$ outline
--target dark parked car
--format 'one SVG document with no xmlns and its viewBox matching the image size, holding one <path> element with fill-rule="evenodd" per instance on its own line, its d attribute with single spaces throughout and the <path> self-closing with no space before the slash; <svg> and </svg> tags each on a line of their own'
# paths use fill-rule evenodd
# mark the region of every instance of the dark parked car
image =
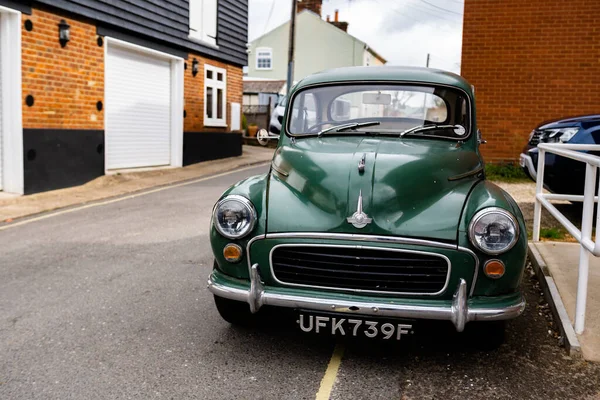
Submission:
<svg viewBox="0 0 600 400">
<path fill-rule="evenodd" d="M 528 142 L 520 156 L 520 164 L 531 179 L 536 180 L 536 174 L 538 159 L 538 143 L 600 144 L 600 114 L 574 117 L 545 122 L 533 130 Z M 544 186 L 551 192 L 565 194 L 583 194 L 585 174 L 585 163 L 573 160 L 553 154 L 546 153 Z"/>
</svg>

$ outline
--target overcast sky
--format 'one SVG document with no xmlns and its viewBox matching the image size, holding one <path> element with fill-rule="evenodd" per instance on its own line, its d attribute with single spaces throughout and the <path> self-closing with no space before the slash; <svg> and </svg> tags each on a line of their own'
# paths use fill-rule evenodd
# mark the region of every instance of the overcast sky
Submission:
<svg viewBox="0 0 600 400">
<path fill-rule="evenodd" d="M 339 20 L 349 22 L 348 32 L 366 43 L 388 60 L 389 65 L 425 66 L 427 53 L 431 54 L 430 67 L 460 72 L 460 62 L 461 52 L 463 0 L 323 0 L 323 20 L 329 14 L 333 20 L 334 10 L 339 8 Z M 249 41 L 287 21 L 290 16 L 292 0 L 249 0 Z"/>
</svg>

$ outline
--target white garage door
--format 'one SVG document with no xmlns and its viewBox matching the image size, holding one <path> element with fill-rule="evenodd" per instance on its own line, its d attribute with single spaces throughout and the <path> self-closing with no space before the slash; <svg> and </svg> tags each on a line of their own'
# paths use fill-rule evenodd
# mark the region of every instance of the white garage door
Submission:
<svg viewBox="0 0 600 400">
<path fill-rule="evenodd" d="M 120 47 L 111 43 L 108 47 L 105 71 L 106 75 L 105 101 L 106 123 L 105 129 L 106 147 L 106 169 L 114 169 L 170 165 L 171 115 L 171 64 L 169 60 L 134 50 Z"/>
</svg>

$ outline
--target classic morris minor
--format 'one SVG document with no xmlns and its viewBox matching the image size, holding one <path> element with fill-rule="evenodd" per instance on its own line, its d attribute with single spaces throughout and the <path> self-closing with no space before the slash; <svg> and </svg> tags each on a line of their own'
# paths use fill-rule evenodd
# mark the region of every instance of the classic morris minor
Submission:
<svg viewBox="0 0 600 400">
<path fill-rule="evenodd" d="M 481 141 L 476 122 L 474 88 L 456 74 L 430 69 L 391 67 L 351 67 L 322 72 L 303 79 L 290 91 L 278 145 L 268 173 L 241 181 L 228 189 L 214 207 L 210 238 L 216 262 L 207 283 L 222 317 L 233 324 L 249 323 L 263 306 L 288 307 L 297 313 L 296 321 L 302 331 L 398 340 L 409 332 L 418 333 L 419 320 L 448 320 L 461 332 L 470 321 L 479 321 L 494 332 L 503 332 L 503 321 L 519 316 L 526 306 L 520 287 L 526 259 L 527 234 L 520 209 L 508 194 L 485 179 L 483 161 L 478 149 Z"/>
</svg>

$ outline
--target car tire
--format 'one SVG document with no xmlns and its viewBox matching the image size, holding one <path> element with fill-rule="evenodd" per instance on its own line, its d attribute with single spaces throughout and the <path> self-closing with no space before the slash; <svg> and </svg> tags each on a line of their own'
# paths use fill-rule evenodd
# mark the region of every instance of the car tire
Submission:
<svg viewBox="0 0 600 400">
<path fill-rule="evenodd" d="M 250 326 L 256 321 L 256 315 L 251 313 L 250 310 L 249 305 L 246 303 L 228 299 L 214 295 L 214 299 L 216 307 L 221 317 L 226 321 L 233 325 L 244 326 Z"/>
<path fill-rule="evenodd" d="M 488 322 L 472 322 L 467 325 L 467 334 L 469 342 L 473 344 L 478 349 L 488 351 L 498 349 L 505 341 L 506 321 L 490 321 Z"/>
</svg>

